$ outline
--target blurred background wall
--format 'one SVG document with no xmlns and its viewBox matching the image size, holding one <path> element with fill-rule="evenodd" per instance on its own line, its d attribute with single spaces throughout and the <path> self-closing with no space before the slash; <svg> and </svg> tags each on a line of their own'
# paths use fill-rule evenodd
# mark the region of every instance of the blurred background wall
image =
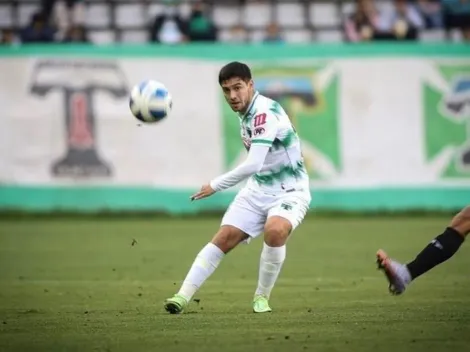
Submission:
<svg viewBox="0 0 470 352">
<path fill-rule="evenodd" d="M 466 205 L 470 197 L 470 143 L 469 139 L 470 95 L 470 3 L 463 1 L 338 1 L 142 1 L 138 0 L 26 1 L 0 1 L 0 97 L 2 124 L 0 131 L 0 208 L 6 210 L 47 211 L 51 210 L 94 211 L 103 209 L 133 211 L 143 210 L 188 213 L 204 210 L 223 210 L 232 199 L 234 190 L 222 193 L 196 204 L 188 202 L 188 196 L 202 184 L 239 163 L 246 156 L 239 137 L 237 117 L 225 106 L 217 81 L 218 69 L 229 61 L 243 60 L 252 66 L 257 90 L 279 101 L 288 112 L 303 142 L 303 152 L 311 178 L 314 209 L 351 211 L 404 210 L 454 210 Z M 156 79 L 166 84 L 174 98 L 174 109 L 167 119 L 156 125 L 139 126 L 128 110 L 128 94 L 133 85 L 145 79 Z"/>
</svg>

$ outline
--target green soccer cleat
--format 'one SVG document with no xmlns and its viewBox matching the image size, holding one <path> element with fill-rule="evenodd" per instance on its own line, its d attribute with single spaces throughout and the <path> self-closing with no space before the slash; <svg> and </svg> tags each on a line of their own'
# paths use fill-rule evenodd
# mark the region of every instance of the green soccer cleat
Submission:
<svg viewBox="0 0 470 352">
<path fill-rule="evenodd" d="M 166 299 L 164 305 L 165 310 L 171 314 L 178 314 L 182 313 L 188 304 L 188 302 L 185 298 L 180 295 L 176 294 L 171 298 Z"/>
<path fill-rule="evenodd" d="M 254 298 L 253 303 L 253 312 L 256 313 L 264 313 L 271 312 L 272 310 L 269 305 L 268 299 L 264 296 L 260 295 L 256 295 Z"/>
</svg>

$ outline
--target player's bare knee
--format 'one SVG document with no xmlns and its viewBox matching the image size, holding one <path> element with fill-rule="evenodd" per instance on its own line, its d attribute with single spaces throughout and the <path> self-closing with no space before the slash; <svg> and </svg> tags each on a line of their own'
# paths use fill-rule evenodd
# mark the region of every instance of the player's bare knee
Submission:
<svg viewBox="0 0 470 352">
<path fill-rule="evenodd" d="M 454 217 L 451 221 L 450 226 L 465 237 L 469 232 L 470 234 L 470 206 L 467 206 L 455 216 Z"/>
<path fill-rule="evenodd" d="M 271 247 L 276 247 L 283 246 L 286 242 L 291 231 L 292 226 L 288 220 L 278 217 L 274 217 L 276 218 L 269 219 L 265 226 L 264 236 L 264 240 L 267 245 Z"/>
<path fill-rule="evenodd" d="M 213 238 L 211 242 L 218 247 L 225 253 L 227 253 L 234 248 L 241 242 L 247 238 L 247 235 L 240 230 L 232 226 L 222 226 Z"/>
</svg>

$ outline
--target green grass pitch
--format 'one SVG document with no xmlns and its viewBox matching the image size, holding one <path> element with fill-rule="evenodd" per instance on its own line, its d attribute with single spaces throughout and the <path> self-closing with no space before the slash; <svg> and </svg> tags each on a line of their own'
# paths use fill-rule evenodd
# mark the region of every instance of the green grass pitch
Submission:
<svg viewBox="0 0 470 352">
<path fill-rule="evenodd" d="M 448 224 L 450 217 L 324 218 L 310 216 L 294 234 L 288 245 L 287 259 L 271 298 L 273 313 L 256 315 L 251 312 L 251 300 L 256 285 L 261 238 L 240 247 L 228 256 L 199 293 L 185 315 L 168 315 L 163 311 L 162 302 L 177 290 L 196 254 L 218 228 L 219 218 L 194 219 L 32 219 L 0 220 L 0 351 L 228 351 L 400 351 L 470 351 L 470 247 L 465 243 L 455 257 L 416 281 L 402 297 L 392 297 L 388 293 L 386 281 L 375 265 L 375 251 L 381 246 L 399 260 L 409 260 Z"/>
</svg>

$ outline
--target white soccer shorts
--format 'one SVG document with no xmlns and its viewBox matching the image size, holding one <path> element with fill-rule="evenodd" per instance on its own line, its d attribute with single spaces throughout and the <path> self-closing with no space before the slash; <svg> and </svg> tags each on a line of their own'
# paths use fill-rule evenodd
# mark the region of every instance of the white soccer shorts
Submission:
<svg viewBox="0 0 470 352">
<path fill-rule="evenodd" d="M 231 225 L 243 231 L 252 238 L 256 238 L 263 233 L 265 224 L 268 218 L 274 216 L 279 216 L 288 220 L 292 226 L 292 232 L 302 222 L 309 208 L 311 198 L 308 191 L 295 191 L 274 195 L 268 194 L 261 191 L 247 188 L 243 188 L 236 196 L 225 213 L 222 220 L 221 225 Z"/>
</svg>

